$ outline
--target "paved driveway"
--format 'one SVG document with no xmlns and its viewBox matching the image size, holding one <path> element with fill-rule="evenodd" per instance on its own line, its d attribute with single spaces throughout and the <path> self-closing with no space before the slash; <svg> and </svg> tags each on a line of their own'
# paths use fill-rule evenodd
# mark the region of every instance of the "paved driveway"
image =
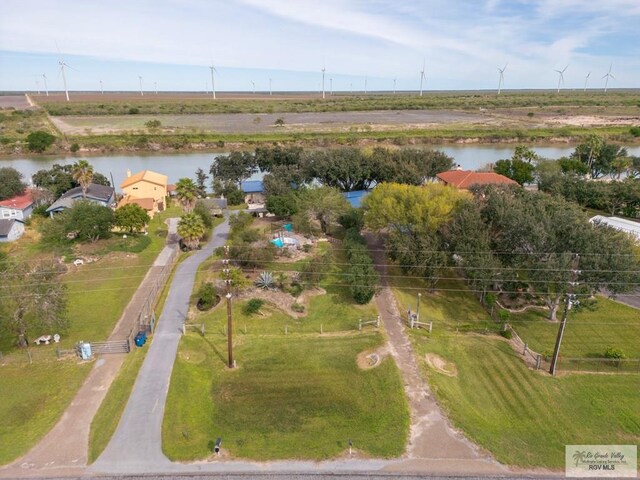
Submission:
<svg viewBox="0 0 640 480">
<path fill-rule="evenodd" d="M 168 471 L 171 464 L 161 451 L 161 431 L 167 392 L 178 345 L 182 332 L 181 328 L 188 311 L 190 298 L 198 266 L 212 254 L 215 248 L 225 245 L 229 230 L 229 225 L 227 220 L 214 230 L 211 239 L 205 247 L 182 262 L 177 268 L 147 356 L 141 368 L 133 390 L 115 433 L 106 449 L 90 469 L 94 472 L 106 472 L 121 471 L 138 472 L 152 470 L 161 472 L 164 466 Z"/>
</svg>

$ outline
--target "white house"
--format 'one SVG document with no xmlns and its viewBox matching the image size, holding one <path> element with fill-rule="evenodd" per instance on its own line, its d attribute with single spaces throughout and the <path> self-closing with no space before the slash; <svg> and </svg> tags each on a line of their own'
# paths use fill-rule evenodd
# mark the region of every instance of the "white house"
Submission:
<svg viewBox="0 0 640 480">
<path fill-rule="evenodd" d="M 10 242 L 14 241 L 18 239 L 24 234 L 25 227 L 23 221 L 18 219 L 12 218 L 14 219 L 0 219 L 0 242 Z"/>
<path fill-rule="evenodd" d="M 640 223 L 625 219 L 617 217 L 606 217 L 599 215 L 593 217 L 588 220 L 592 223 L 597 223 L 609 226 L 629 234 L 633 236 L 636 242 L 640 242 Z"/>
<path fill-rule="evenodd" d="M 24 193 L 4 200 L 0 201 L 0 219 L 14 219 L 23 220 L 27 219 L 30 215 L 34 206 L 34 202 L 31 189 L 26 189 Z"/>
</svg>

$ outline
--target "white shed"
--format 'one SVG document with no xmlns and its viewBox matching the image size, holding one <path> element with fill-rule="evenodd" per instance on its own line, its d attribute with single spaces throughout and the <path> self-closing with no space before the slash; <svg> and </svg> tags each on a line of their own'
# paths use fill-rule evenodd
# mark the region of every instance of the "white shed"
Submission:
<svg viewBox="0 0 640 480">
<path fill-rule="evenodd" d="M 15 219 L 0 219 L 0 242 L 9 242 L 14 241 L 20 238 L 24 233 L 25 228 L 24 224 L 21 220 Z"/>
</svg>

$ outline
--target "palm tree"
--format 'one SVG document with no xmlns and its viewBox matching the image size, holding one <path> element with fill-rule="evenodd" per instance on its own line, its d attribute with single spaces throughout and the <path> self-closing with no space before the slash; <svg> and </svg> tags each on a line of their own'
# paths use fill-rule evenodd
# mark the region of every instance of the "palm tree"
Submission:
<svg viewBox="0 0 640 480">
<path fill-rule="evenodd" d="M 206 228 L 200 216 L 194 213 L 187 213 L 181 217 L 176 230 L 183 240 L 186 246 L 191 250 L 198 248 L 200 239 L 206 231 Z"/>
<path fill-rule="evenodd" d="M 176 194 L 185 214 L 190 214 L 193 210 L 199 193 L 199 189 L 192 179 L 188 178 L 180 178 L 176 184 Z"/>
<path fill-rule="evenodd" d="M 94 172 L 93 167 L 89 164 L 87 160 L 82 159 L 78 161 L 73 165 L 72 169 L 72 173 L 73 179 L 82 187 L 83 198 L 86 198 L 86 194 L 89 184 L 93 181 Z"/>
</svg>

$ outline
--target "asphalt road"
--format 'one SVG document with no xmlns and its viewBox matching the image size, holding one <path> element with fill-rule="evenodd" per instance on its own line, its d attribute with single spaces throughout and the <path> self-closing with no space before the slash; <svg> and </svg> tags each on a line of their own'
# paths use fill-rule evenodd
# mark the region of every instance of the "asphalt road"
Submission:
<svg viewBox="0 0 640 480">
<path fill-rule="evenodd" d="M 104 452 L 90 468 L 90 472 L 128 472 L 173 471 L 172 464 L 161 451 L 161 434 L 165 403 L 174 362 L 180 338 L 182 334 L 182 325 L 187 315 L 190 298 L 198 266 L 212 254 L 215 248 L 224 245 L 229 232 L 229 225 L 226 221 L 215 229 L 209 242 L 203 249 L 193 254 L 179 265 L 175 275 L 146 358 L 142 366 L 131 395 L 114 435 Z"/>
</svg>

